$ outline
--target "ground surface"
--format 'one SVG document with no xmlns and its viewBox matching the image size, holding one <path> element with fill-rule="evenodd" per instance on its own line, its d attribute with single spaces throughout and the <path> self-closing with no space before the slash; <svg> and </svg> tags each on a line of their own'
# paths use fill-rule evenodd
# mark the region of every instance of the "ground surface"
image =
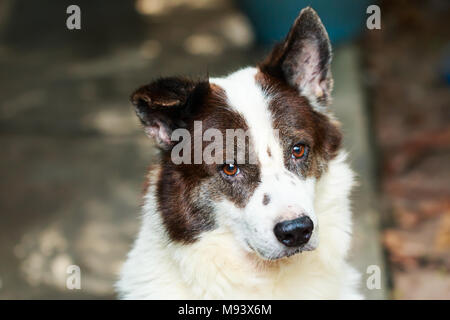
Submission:
<svg viewBox="0 0 450 320">
<path fill-rule="evenodd" d="M 251 47 L 252 38 L 245 20 L 228 1 L 177 1 L 190 4 L 172 7 L 169 0 L 159 7 L 140 7 L 147 15 L 138 14 L 132 2 L 119 1 L 108 3 L 108 11 L 90 1 L 78 1 L 82 9 L 82 31 L 67 31 L 65 24 L 67 1 L 18 1 L 0 0 L 2 18 L 0 26 L 0 143 L 1 147 L 0 168 L 0 298 L 114 298 L 113 283 L 137 230 L 141 187 L 146 167 L 155 160 L 155 149 L 139 128 L 128 100 L 129 94 L 139 85 L 161 75 L 220 75 L 259 60 L 265 50 Z M 335 109 L 345 129 L 345 143 L 351 154 L 352 165 L 360 176 L 360 188 L 354 193 L 355 221 L 355 239 L 352 260 L 363 273 L 362 284 L 364 289 L 367 265 L 383 266 L 378 238 L 378 225 L 373 184 L 371 151 L 368 147 L 368 122 L 359 78 L 358 51 L 353 46 L 337 50 L 335 66 Z M 82 273 L 82 290 L 66 290 L 67 265 L 79 265 Z M 368 297 L 383 298 L 383 290 L 366 291 Z"/>
</svg>

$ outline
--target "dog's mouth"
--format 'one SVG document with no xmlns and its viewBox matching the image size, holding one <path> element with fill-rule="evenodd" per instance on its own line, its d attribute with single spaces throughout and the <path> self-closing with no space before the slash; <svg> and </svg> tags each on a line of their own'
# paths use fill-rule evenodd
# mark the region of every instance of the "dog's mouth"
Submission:
<svg viewBox="0 0 450 320">
<path fill-rule="evenodd" d="M 264 253 L 259 250 L 254 248 L 248 241 L 246 241 L 247 245 L 251 251 L 253 251 L 260 259 L 268 261 L 276 261 L 281 259 L 288 258 L 303 252 L 304 251 L 310 251 L 314 250 L 314 249 L 307 247 L 309 246 L 304 246 L 297 248 L 292 248 L 288 249 L 288 248 L 277 253 L 272 253 L 268 254 Z"/>
</svg>

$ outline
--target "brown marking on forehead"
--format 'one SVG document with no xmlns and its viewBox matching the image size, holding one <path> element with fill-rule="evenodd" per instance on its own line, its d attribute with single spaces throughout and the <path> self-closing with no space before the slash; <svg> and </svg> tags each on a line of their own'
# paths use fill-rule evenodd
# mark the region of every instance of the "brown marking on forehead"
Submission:
<svg viewBox="0 0 450 320">
<path fill-rule="evenodd" d="M 269 147 L 267 147 L 267 153 L 269 157 L 272 157 L 272 155 L 271 151 Z"/>
<path fill-rule="evenodd" d="M 239 166 L 241 173 L 235 178 L 224 177 L 221 172 L 222 164 L 193 164 L 194 150 L 194 144 L 192 140 L 191 145 L 192 164 L 185 164 L 175 165 L 171 159 L 171 150 L 162 151 L 161 170 L 157 187 L 157 196 L 158 208 L 169 236 L 171 240 L 189 243 L 194 242 L 201 233 L 215 228 L 214 209 L 214 202 L 226 199 L 232 202 L 238 207 L 244 208 L 260 181 L 260 173 L 257 165 L 244 164 Z M 201 105 L 194 108 L 199 111 L 189 119 L 187 119 L 185 128 L 194 136 L 194 121 L 201 121 L 203 132 L 210 128 L 220 129 L 224 138 L 224 148 L 225 144 L 226 129 L 239 129 L 248 130 L 245 120 L 237 113 L 227 106 L 226 93 L 222 88 L 216 85 L 211 85 L 207 93 L 201 101 Z M 203 142 L 203 150 L 210 142 Z"/>
<path fill-rule="evenodd" d="M 274 128 L 279 130 L 279 135 L 285 154 L 285 165 L 291 171 L 296 172 L 300 171 L 303 176 L 311 176 L 320 177 L 326 166 L 327 162 L 335 157 L 341 144 L 342 135 L 336 122 L 334 122 L 326 115 L 316 111 L 312 108 L 307 98 L 298 94 L 298 91 L 278 79 L 260 71 L 255 76 L 257 83 L 259 83 L 264 91 L 276 95 L 276 99 L 272 99 L 269 104 L 269 109 L 272 114 Z M 305 143 L 309 148 L 309 154 L 307 160 L 303 163 L 298 162 L 295 165 L 290 159 L 291 148 L 298 143 Z"/>
</svg>

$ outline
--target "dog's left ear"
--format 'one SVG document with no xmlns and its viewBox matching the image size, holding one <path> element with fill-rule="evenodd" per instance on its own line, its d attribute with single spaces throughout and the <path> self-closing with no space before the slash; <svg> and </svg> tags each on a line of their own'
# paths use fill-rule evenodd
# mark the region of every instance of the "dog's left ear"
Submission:
<svg viewBox="0 0 450 320">
<path fill-rule="evenodd" d="M 330 104 L 330 96 L 333 84 L 331 75 L 330 66 L 332 54 L 330 42 L 326 31 L 317 13 L 312 8 L 308 7 L 301 11 L 290 30 L 285 40 L 277 45 L 263 63 L 259 65 L 261 71 L 284 81 L 297 89 L 299 93 L 309 98 L 313 106 L 321 108 Z"/>
</svg>

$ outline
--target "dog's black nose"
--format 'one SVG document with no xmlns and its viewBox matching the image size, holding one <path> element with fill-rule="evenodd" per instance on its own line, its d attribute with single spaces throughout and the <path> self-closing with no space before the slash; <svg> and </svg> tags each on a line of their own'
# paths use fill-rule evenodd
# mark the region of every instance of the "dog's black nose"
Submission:
<svg viewBox="0 0 450 320">
<path fill-rule="evenodd" d="M 274 230 L 275 235 L 279 241 L 288 247 L 297 247 L 302 245 L 308 242 L 312 234 L 314 226 L 312 221 L 308 216 L 304 216 L 293 220 L 284 221 L 276 224 Z"/>
</svg>

